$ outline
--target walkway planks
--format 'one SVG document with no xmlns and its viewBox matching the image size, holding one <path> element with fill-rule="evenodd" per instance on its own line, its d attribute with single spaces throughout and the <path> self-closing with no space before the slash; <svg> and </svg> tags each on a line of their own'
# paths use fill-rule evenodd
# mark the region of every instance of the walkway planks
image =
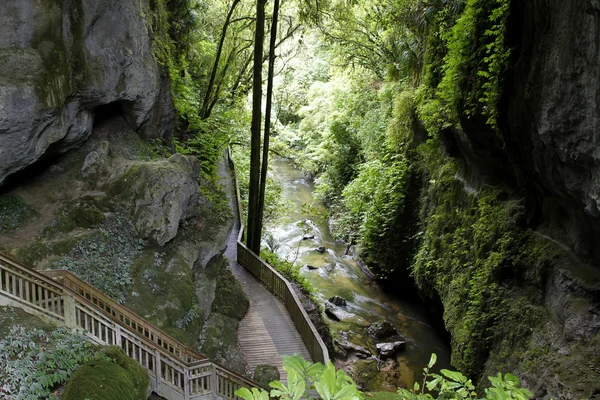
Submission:
<svg viewBox="0 0 600 400">
<path fill-rule="evenodd" d="M 279 299 L 272 294 L 242 266 L 237 263 L 237 237 L 239 232 L 237 206 L 233 194 L 235 190 L 231 177 L 228 172 L 219 174 L 225 181 L 225 189 L 231 201 L 233 214 L 235 216 L 234 227 L 229 237 L 225 256 L 230 260 L 230 268 L 242 285 L 250 301 L 250 306 L 247 314 L 240 324 L 238 332 L 238 340 L 252 374 L 257 365 L 268 364 L 277 366 L 280 372 L 282 382 L 287 378 L 283 367 L 281 356 L 299 354 L 307 360 L 312 360 L 309 353 L 284 306 Z"/>
</svg>

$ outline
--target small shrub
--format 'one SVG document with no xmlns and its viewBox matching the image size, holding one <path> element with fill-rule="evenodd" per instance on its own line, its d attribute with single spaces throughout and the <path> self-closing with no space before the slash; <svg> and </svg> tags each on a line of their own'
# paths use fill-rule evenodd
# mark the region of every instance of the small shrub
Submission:
<svg viewBox="0 0 600 400">
<path fill-rule="evenodd" d="M 117 347 L 106 347 L 101 353 L 107 357 L 95 359 L 81 366 L 69 382 L 62 397 L 65 400 L 79 400 L 83 399 L 106 400 L 145 400 L 148 394 L 149 378 L 146 370 Z"/>
<path fill-rule="evenodd" d="M 9 232 L 17 228 L 17 227 L 35 216 L 35 211 L 24 202 L 19 196 L 14 195 L 11 195 L 0 198 L 0 233 Z"/>
</svg>

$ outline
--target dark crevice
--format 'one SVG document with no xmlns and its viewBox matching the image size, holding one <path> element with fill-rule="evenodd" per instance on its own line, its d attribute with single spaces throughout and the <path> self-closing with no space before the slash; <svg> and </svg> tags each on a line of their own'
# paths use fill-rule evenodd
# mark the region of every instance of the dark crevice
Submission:
<svg viewBox="0 0 600 400">
<path fill-rule="evenodd" d="M 98 106 L 94 110 L 94 121 L 93 125 L 95 129 L 96 128 L 101 125 L 110 120 L 118 117 L 122 117 L 125 121 L 129 125 L 133 128 L 131 119 L 129 116 L 132 103 L 127 101 L 116 101 L 110 103 Z"/>
</svg>

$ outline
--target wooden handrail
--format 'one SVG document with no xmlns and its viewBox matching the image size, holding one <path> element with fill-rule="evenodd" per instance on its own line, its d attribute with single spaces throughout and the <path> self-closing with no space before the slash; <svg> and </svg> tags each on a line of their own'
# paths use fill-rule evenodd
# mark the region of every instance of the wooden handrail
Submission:
<svg viewBox="0 0 600 400">
<path fill-rule="evenodd" d="M 43 271 L 44 274 L 62 283 L 66 289 L 70 291 L 72 295 L 77 296 L 81 301 L 99 309 L 110 319 L 124 327 L 137 331 L 140 337 L 153 343 L 180 360 L 187 363 L 195 361 L 207 360 L 207 357 L 180 343 L 167 334 L 124 306 L 118 303 L 72 273 L 66 270 L 51 270 L 47 271 Z"/>
<path fill-rule="evenodd" d="M 241 200 L 238 177 L 234 163 L 231 157 L 231 150 L 229 147 L 228 152 L 228 158 L 233 170 L 236 189 L 236 198 L 238 209 L 240 225 L 240 230 L 237 242 L 237 248 L 238 262 L 253 275 L 272 293 L 276 296 L 281 299 L 288 312 L 308 351 L 314 361 L 326 364 L 329 359 L 328 349 L 322 339 L 304 308 L 294 289 L 287 279 L 247 247 L 243 242 L 244 225 L 243 220 L 243 214 L 241 210 Z"/>
<path fill-rule="evenodd" d="M 51 318 L 59 323 L 82 331 L 94 341 L 100 344 L 119 346 L 131 357 L 147 369 L 152 379 L 153 389 L 160 395 L 164 395 L 173 400 L 183 400 L 198 399 L 211 394 L 222 398 L 239 399 L 234 393 L 239 387 L 260 387 L 257 383 L 210 360 L 204 355 L 195 351 L 179 342 L 70 272 L 65 270 L 35 271 L 5 256 L 0 253 L 0 295 L 13 303 L 23 306 L 40 315 Z"/>
</svg>

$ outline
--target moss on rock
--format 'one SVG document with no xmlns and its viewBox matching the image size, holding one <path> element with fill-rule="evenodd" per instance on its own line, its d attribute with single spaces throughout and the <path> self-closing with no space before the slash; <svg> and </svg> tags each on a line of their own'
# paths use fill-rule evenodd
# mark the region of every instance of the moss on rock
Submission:
<svg viewBox="0 0 600 400">
<path fill-rule="evenodd" d="M 237 320 L 243 319 L 249 307 L 249 301 L 240 283 L 233 274 L 229 268 L 223 267 L 217 279 L 216 294 L 212 307 L 212 311 Z"/>
<path fill-rule="evenodd" d="M 81 366 L 69 382 L 62 397 L 65 400 L 80 400 L 84 399 L 103 400 L 144 400 L 148 397 L 149 379 L 147 371 L 133 360 L 125 355 L 123 351 L 117 347 L 108 347 L 103 350 L 107 357 L 94 360 Z"/>
<path fill-rule="evenodd" d="M 203 310 L 197 304 L 195 293 L 194 276 L 191 267 L 176 249 L 147 248 L 135 261 L 133 267 L 133 284 L 126 305 L 169 334 L 191 347 L 194 347 L 205 317 Z"/>
</svg>

